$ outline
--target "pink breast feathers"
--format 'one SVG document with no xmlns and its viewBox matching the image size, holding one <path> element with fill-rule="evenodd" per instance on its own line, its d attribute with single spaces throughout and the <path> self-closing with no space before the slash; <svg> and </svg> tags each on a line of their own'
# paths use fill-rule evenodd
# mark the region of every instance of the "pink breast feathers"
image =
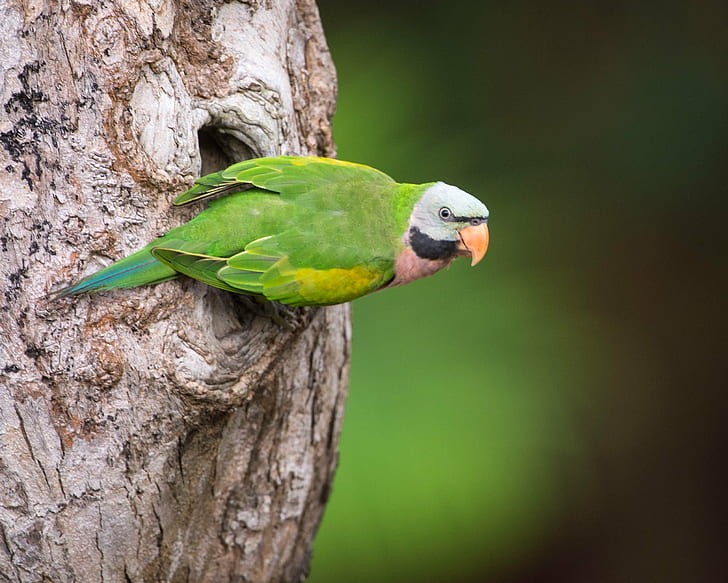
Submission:
<svg viewBox="0 0 728 583">
<path fill-rule="evenodd" d="M 395 265 L 395 278 L 389 283 L 387 287 L 391 287 L 405 284 L 424 277 L 432 275 L 450 264 L 454 258 L 430 260 L 418 257 L 414 251 L 409 247 L 405 247 L 397 258 Z"/>
</svg>

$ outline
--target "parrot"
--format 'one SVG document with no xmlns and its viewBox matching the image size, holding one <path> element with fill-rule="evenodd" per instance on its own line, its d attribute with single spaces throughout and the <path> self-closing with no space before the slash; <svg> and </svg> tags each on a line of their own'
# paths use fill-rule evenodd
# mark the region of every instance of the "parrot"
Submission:
<svg viewBox="0 0 728 583">
<path fill-rule="evenodd" d="M 138 251 L 53 294 L 58 297 L 159 283 L 184 275 L 226 291 L 295 306 L 322 306 L 344 303 L 381 289 L 405 284 L 440 271 L 460 255 L 470 257 L 473 267 L 484 258 L 489 242 L 489 209 L 477 198 L 456 187 L 438 181 L 421 184 L 398 183 L 383 172 L 366 165 L 329 158 L 306 156 L 277 156 L 245 160 L 197 179 L 192 188 L 175 198 L 173 205 L 184 205 L 212 197 L 207 207 L 186 223 L 173 228 Z"/>
</svg>

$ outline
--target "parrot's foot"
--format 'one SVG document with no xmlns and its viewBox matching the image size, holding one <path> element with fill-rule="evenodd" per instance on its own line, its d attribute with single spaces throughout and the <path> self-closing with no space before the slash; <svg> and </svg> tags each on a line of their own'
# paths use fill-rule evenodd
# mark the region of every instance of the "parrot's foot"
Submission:
<svg viewBox="0 0 728 583">
<path fill-rule="evenodd" d="M 266 317 L 283 329 L 290 332 L 296 328 L 295 321 L 296 314 L 294 309 L 277 302 L 265 301 L 261 304 L 262 312 L 261 316 Z"/>
<path fill-rule="evenodd" d="M 276 302 L 265 300 L 261 298 L 255 297 L 242 296 L 240 299 L 251 312 L 257 316 L 265 318 L 270 320 L 286 331 L 292 331 L 299 328 L 304 324 L 303 309 L 292 307 Z"/>
</svg>

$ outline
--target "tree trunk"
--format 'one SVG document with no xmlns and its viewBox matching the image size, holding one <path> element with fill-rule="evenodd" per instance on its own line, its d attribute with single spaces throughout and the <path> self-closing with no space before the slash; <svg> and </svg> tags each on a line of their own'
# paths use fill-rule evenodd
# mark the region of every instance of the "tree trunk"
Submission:
<svg viewBox="0 0 728 583">
<path fill-rule="evenodd" d="M 188 280 L 59 301 L 46 299 L 49 292 L 135 250 L 195 212 L 171 208 L 171 202 L 201 171 L 210 172 L 238 159 L 282 153 L 334 154 L 329 122 L 334 109 L 335 78 L 314 0 L 249 0 L 245 2 L 162 0 L 72 1 L 0 0 L 0 307 L 0 581 L 297 581 L 306 576 L 312 539 L 320 519 L 334 471 L 346 388 L 350 333 L 348 306 L 291 310 L 285 328 L 251 311 L 243 299 Z"/>
</svg>

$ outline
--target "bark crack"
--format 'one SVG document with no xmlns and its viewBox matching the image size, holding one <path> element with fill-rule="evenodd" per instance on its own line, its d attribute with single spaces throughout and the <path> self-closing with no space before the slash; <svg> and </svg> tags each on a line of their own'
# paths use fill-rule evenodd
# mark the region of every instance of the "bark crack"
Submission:
<svg viewBox="0 0 728 583">
<path fill-rule="evenodd" d="M 15 410 L 18 417 L 21 431 L 26 445 L 31 457 L 41 471 L 49 491 L 51 491 L 52 487 L 45 469 L 41 461 L 36 455 L 27 431 L 24 418 L 18 406 L 15 404 Z"/>
<path fill-rule="evenodd" d="M 104 530 L 103 513 L 101 505 L 97 505 L 98 519 L 98 528 L 95 535 L 95 545 L 99 555 L 99 560 L 98 564 L 101 581 L 105 581 L 105 559 L 103 547 L 100 538 Z"/>
</svg>

